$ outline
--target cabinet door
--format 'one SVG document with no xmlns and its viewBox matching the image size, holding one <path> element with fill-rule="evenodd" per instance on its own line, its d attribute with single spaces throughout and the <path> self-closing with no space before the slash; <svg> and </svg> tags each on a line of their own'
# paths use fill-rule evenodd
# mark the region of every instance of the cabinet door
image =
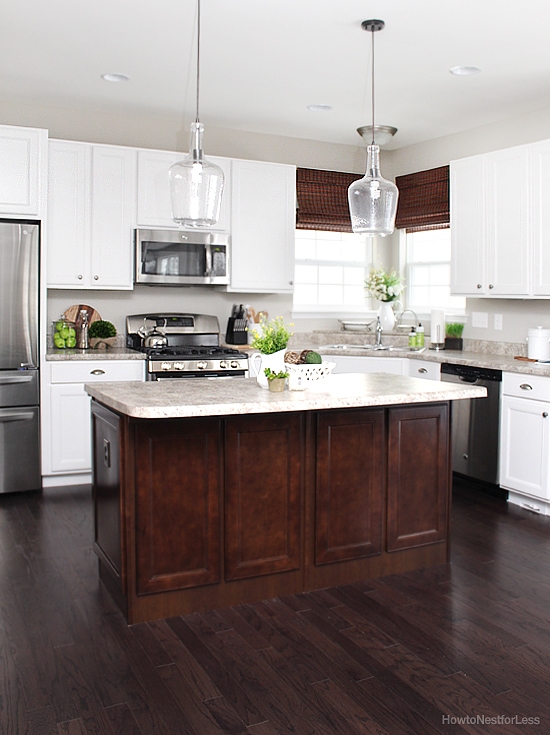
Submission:
<svg viewBox="0 0 550 735">
<path fill-rule="evenodd" d="M 172 210 L 168 176 L 169 167 L 184 158 L 186 153 L 151 150 L 139 150 L 137 160 L 137 222 L 139 227 L 163 227 L 172 228 L 179 227 L 172 218 Z M 210 230 L 230 232 L 231 170 L 231 159 L 207 156 L 208 160 L 222 168 L 225 177 L 219 221 Z"/>
<path fill-rule="evenodd" d="M 51 468 L 52 472 L 66 473 L 90 471 L 91 466 L 90 398 L 84 390 L 84 384 L 58 384 L 50 386 L 50 412 Z"/>
<path fill-rule="evenodd" d="M 226 506 L 225 511 L 226 548 L 225 577 L 227 581 L 299 569 L 301 564 L 302 485 L 303 437 L 302 414 L 280 414 L 231 417 L 226 420 L 225 475 Z"/>
<path fill-rule="evenodd" d="M 500 483 L 503 487 L 543 499 L 550 499 L 550 491 L 548 477 L 550 442 L 549 422 L 550 404 L 540 401 L 504 396 L 501 405 L 500 472 Z"/>
<path fill-rule="evenodd" d="M 550 198 L 550 141 L 546 140 L 530 146 L 531 164 L 533 175 L 532 209 L 533 223 L 533 242 L 534 246 L 533 259 L 533 296 L 550 296 L 550 249 L 547 245 L 550 241 L 550 212 L 548 205 Z"/>
<path fill-rule="evenodd" d="M 0 126 L 0 215 L 41 216 L 41 201 L 47 143 L 47 130 L 10 126 Z"/>
<path fill-rule="evenodd" d="M 53 140 L 49 144 L 49 175 L 48 198 L 47 239 L 47 279 L 49 287 L 87 287 L 89 280 L 90 183 L 89 174 L 91 155 L 91 149 L 87 144 Z"/>
<path fill-rule="evenodd" d="M 360 558 L 380 553 L 382 546 L 382 521 L 384 490 L 384 448 L 385 426 L 383 409 L 325 412 L 318 414 L 315 509 L 315 564 L 323 564 Z"/>
<path fill-rule="evenodd" d="M 446 540 L 447 535 L 450 486 L 449 437 L 449 412 L 447 404 L 389 408 L 387 506 L 387 551 L 391 552 Z"/>
<path fill-rule="evenodd" d="M 295 166 L 239 160 L 232 163 L 232 239 L 230 291 L 255 292 L 293 292 L 295 219 Z"/>
<path fill-rule="evenodd" d="M 451 260 L 451 290 L 452 294 L 476 296 L 486 294 L 486 268 L 485 264 L 486 252 L 485 189 L 485 164 L 483 155 L 450 162 L 450 199 L 452 255 Z"/>
<path fill-rule="evenodd" d="M 92 146 L 91 235 L 90 241 L 91 255 L 90 287 L 104 289 L 133 289 L 133 228 L 135 220 L 135 151 L 131 149 L 106 146 Z"/>
<path fill-rule="evenodd" d="M 221 455 L 220 422 L 216 419 L 191 419 L 187 421 L 139 421 L 134 429 L 135 452 L 135 464 L 137 556 L 137 593 L 142 594 L 189 588 L 218 582 L 220 578 L 220 529 Z"/>
<path fill-rule="evenodd" d="M 487 187 L 486 207 L 488 227 L 487 238 L 488 269 L 486 294 L 493 296 L 525 296 L 530 294 L 530 253 L 531 243 L 530 228 L 531 218 L 529 209 L 530 205 L 529 152 L 528 146 L 520 146 L 491 153 L 486 156 L 486 167 Z"/>
</svg>

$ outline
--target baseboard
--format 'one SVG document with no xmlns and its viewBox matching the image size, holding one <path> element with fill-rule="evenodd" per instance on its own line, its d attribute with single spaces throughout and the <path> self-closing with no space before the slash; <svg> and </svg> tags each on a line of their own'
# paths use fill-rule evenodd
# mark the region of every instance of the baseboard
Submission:
<svg viewBox="0 0 550 735">
<path fill-rule="evenodd" d="M 74 485 L 90 485 L 92 481 L 91 473 L 81 473 L 77 474 L 60 475 L 50 476 L 42 476 L 42 488 L 51 487 L 56 487 Z"/>
</svg>

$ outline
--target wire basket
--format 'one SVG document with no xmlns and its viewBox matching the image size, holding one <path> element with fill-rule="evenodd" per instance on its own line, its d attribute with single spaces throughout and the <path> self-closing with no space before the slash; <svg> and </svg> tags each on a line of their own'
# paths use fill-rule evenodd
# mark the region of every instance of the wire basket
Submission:
<svg viewBox="0 0 550 735">
<path fill-rule="evenodd" d="M 331 373 L 335 366 L 335 363 L 329 362 L 324 362 L 321 364 L 299 364 L 285 363 L 285 368 L 289 374 L 289 387 L 297 389 L 305 389 L 308 385 L 325 377 Z"/>
</svg>

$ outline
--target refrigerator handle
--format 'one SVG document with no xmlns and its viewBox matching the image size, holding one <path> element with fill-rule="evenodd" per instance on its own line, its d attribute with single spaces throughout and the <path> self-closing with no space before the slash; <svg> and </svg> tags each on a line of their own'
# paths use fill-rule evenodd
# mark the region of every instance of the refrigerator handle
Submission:
<svg viewBox="0 0 550 735">
<path fill-rule="evenodd" d="M 13 375 L 0 375 L 0 385 L 14 384 L 27 383 L 32 381 L 34 377 L 32 373 L 22 372 L 21 374 Z"/>
<path fill-rule="evenodd" d="M 32 364 L 33 358 L 33 345 L 32 330 L 36 329 L 36 316 L 33 311 L 32 299 L 31 298 L 32 290 L 31 286 L 33 277 L 33 247 L 38 247 L 34 242 L 34 235 L 35 229 L 28 226 L 22 225 L 20 230 L 21 260 L 21 268 L 23 281 L 22 288 L 22 312 L 28 316 L 23 322 L 25 348 L 27 359 L 26 363 L 21 363 L 22 366 Z"/>
<path fill-rule="evenodd" d="M 3 423 L 14 421 L 31 420 L 35 420 L 35 413 L 32 411 L 17 409 L 0 409 L 0 424 Z"/>
</svg>

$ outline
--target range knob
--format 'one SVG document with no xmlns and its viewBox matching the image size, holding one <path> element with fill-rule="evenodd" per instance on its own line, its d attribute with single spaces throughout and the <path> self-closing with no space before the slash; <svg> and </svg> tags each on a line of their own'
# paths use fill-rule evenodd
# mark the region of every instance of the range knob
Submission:
<svg viewBox="0 0 550 735">
<path fill-rule="evenodd" d="M 237 360 L 233 360 L 232 362 L 231 360 L 231 368 L 238 368 L 239 366 L 239 362 Z"/>
<path fill-rule="evenodd" d="M 221 360 L 219 364 L 220 366 L 220 368 L 225 369 L 229 367 L 228 362 L 225 360 Z"/>
<path fill-rule="evenodd" d="M 161 362 L 160 368 L 164 371 L 168 371 L 172 370 L 172 363 L 170 362 Z"/>
<path fill-rule="evenodd" d="M 200 370 L 205 370 L 208 366 L 208 365 L 207 361 L 198 361 L 197 364 L 197 369 Z"/>
<path fill-rule="evenodd" d="M 185 368 L 185 363 L 183 362 L 174 362 L 174 370 L 183 371 Z"/>
</svg>

